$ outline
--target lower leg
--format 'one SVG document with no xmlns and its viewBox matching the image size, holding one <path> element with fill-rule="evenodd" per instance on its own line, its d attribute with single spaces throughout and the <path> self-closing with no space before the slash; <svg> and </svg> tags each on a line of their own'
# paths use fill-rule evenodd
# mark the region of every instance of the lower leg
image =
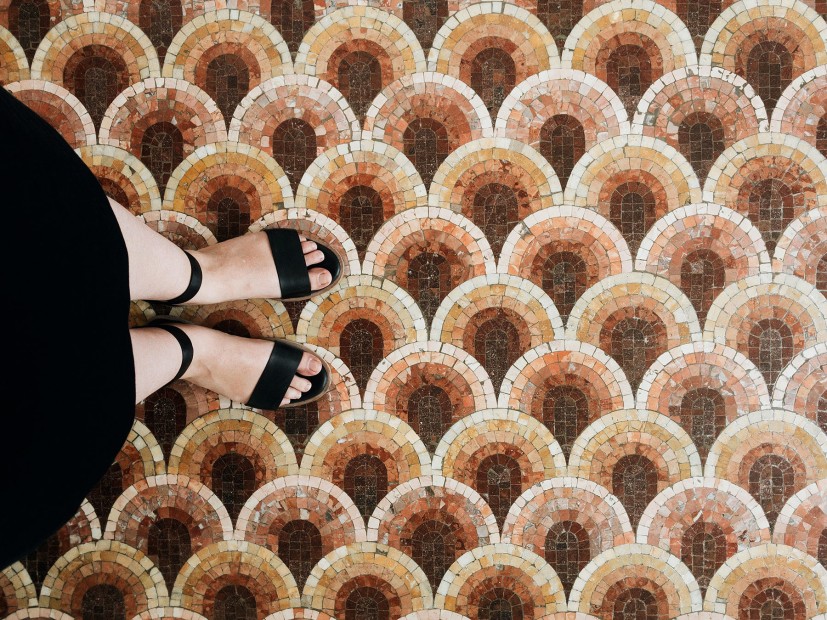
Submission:
<svg viewBox="0 0 827 620">
<path fill-rule="evenodd" d="M 234 401 L 244 403 L 249 399 L 270 356 L 273 346 L 271 341 L 233 336 L 216 330 L 193 325 L 177 325 L 192 341 L 194 355 L 192 362 L 181 378 L 227 397 Z M 136 402 L 140 402 L 172 380 L 180 368 L 182 357 L 181 347 L 175 337 L 162 329 L 154 328 L 130 329 L 136 373 Z M 310 388 L 310 381 L 295 376 L 281 405 L 299 397 Z M 307 377 L 321 371 L 321 364 L 316 357 L 305 353 L 299 366 L 299 372 Z"/>
</svg>

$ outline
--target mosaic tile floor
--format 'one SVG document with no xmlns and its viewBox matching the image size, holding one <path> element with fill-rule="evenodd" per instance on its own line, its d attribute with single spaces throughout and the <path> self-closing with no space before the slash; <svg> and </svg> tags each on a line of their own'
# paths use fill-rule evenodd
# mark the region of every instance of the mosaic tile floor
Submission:
<svg viewBox="0 0 827 620">
<path fill-rule="evenodd" d="M 589 620 L 827 620 L 827 70 L 826 0 L 527 0 L 474 2 L 470 0 L 275 0 L 271 3 L 155 0 L 0 0 L 0 82 L 59 129 L 96 173 L 107 193 L 183 248 L 197 248 L 265 227 L 293 226 L 318 236 L 347 254 L 346 275 L 334 291 L 305 303 L 258 300 L 174 310 L 190 320 L 244 336 L 293 338 L 312 347 L 335 368 L 335 390 L 303 410 L 254 411 L 180 381 L 146 399 L 120 456 L 72 520 L 27 559 L 0 573 L 0 617 L 100 620 L 291 620 Z M 136 326 L 169 309 L 136 301 L 130 318 Z"/>
</svg>

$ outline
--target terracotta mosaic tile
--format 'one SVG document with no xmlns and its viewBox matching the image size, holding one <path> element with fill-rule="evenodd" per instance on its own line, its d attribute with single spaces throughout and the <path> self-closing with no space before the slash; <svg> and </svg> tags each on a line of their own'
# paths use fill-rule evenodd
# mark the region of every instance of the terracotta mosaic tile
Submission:
<svg viewBox="0 0 827 620">
<path fill-rule="evenodd" d="M 435 598 L 435 605 L 441 608 L 468 613 L 470 618 L 484 618 L 503 611 L 526 617 L 536 617 L 565 609 L 565 599 L 559 580 L 553 569 L 534 553 L 524 548 L 505 543 L 500 543 L 481 547 L 467 552 L 451 568 L 443 579 Z"/>
<path fill-rule="evenodd" d="M 251 609 L 262 616 L 278 610 L 299 605 L 300 595 L 294 579 L 284 563 L 270 550 L 250 542 L 230 540 L 215 543 L 204 548 L 193 555 L 181 571 L 170 596 L 170 603 L 175 607 L 185 607 L 209 617 L 226 617 L 241 610 Z"/>
<path fill-rule="evenodd" d="M 95 144 L 96 140 L 93 120 L 80 101 L 70 92 L 59 85 L 50 83 L 40 80 L 25 80 L 4 85 L 9 92 L 49 122 L 73 148 Z"/>
<path fill-rule="evenodd" d="M 827 62 L 827 45 L 819 29 L 823 21 L 819 19 L 817 13 L 802 2 L 795 2 L 790 7 L 763 2 L 752 7 L 745 2 L 739 1 L 726 8 L 706 34 L 700 56 L 700 63 L 722 67 L 743 77 L 754 87 L 768 109 L 774 109 L 784 89 L 791 81 L 807 71 Z"/>
<path fill-rule="evenodd" d="M 367 520 L 381 499 L 396 486 L 410 479 L 431 473 L 431 460 L 427 449 L 410 426 L 398 418 L 382 412 L 356 409 L 343 413 L 329 420 L 318 429 L 308 441 L 300 467 L 300 474 L 319 477 L 331 481 L 353 498 L 363 518 Z"/>
<path fill-rule="evenodd" d="M 679 151 L 690 163 L 702 184 L 710 168 L 725 149 L 737 141 L 768 128 L 768 114 L 762 101 L 748 82 L 742 77 L 718 68 L 703 66 L 695 68 L 680 68 L 659 78 L 640 100 L 632 124 L 632 132 L 663 139 Z"/>
<path fill-rule="evenodd" d="M 394 351 L 379 363 L 367 386 L 364 401 L 365 407 L 387 412 L 407 422 L 420 437 L 432 453 L 443 436 L 453 424 L 475 411 L 496 405 L 490 380 L 480 364 L 461 349 L 445 343 L 429 342 L 416 345 L 406 345 Z"/>
<path fill-rule="evenodd" d="M 642 274 L 634 273 L 607 277 L 586 291 L 573 308 L 566 327 L 566 337 L 591 343 L 609 354 L 621 367 L 633 390 L 637 389 L 648 367 L 666 350 L 700 337 L 700 327 L 696 315 L 682 292 L 666 280 L 652 276 L 650 281 Z M 644 291 L 653 291 L 656 285 L 658 294 L 645 295 Z"/>
<path fill-rule="evenodd" d="M 780 98 L 773 113 L 770 129 L 799 137 L 814 145 L 823 155 L 827 150 L 824 136 L 826 123 L 822 120 L 825 115 L 825 104 L 822 85 L 825 79 L 825 68 L 820 66 L 804 73 L 791 82 Z"/>
<path fill-rule="evenodd" d="M 0 85 L 5 85 L 12 82 L 29 79 L 30 75 L 28 63 L 24 50 L 19 42 L 9 31 L 4 28 L 0 27 Z"/>
<path fill-rule="evenodd" d="M 629 516 L 632 527 L 637 528 L 639 521 L 647 506 L 663 489 L 681 480 L 702 474 L 700 458 L 688 434 L 666 416 L 643 410 L 621 410 L 598 418 L 581 434 L 572 449 L 568 465 L 568 475 L 589 479 L 608 489 L 619 498 Z"/>
<path fill-rule="evenodd" d="M 295 72 L 319 77 L 334 86 L 344 95 L 357 117 L 362 121 L 375 96 L 392 82 L 408 74 L 424 71 L 426 67 L 425 56 L 414 31 L 396 15 L 372 7 L 347 6 L 328 13 L 314 24 L 305 36 L 305 42 L 298 51 L 295 61 Z"/>
<path fill-rule="evenodd" d="M 827 469 L 827 8 L 822 0 L 517 0 L 513 2 L 460 0 L 233 2 L 15 0 L 0 3 L 0 83 L 56 127 L 93 171 L 107 194 L 182 248 L 195 249 L 269 227 L 293 227 L 336 248 L 345 258 L 345 276 L 334 290 L 304 303 L 257 300 L 179 308 L 137 301 L 130 305 L 129 325 L 138 326 L 165 312 L 243 337 L 288 337 L 311 347 L 333 370 L 333 390 L 304 408 L 257 412 L 184 381 L 175 381 L 136 406 L 136 422 L 116 460 L 70 521 L 28 556 L 0 573 L 0 617 L 108 620 L 332 620 L 726 620 L 767 617 L 803 620 L 827 615 L 827 508 L 823 490 Z"/>
<path fill-rule="evenodd" d="M 101 540 L 82 544 L 71 549 L 58 560 L 44 582 L 39 599 L 40 606 L 61 610 L 76 616 L 91 613 L 96 607 L 111 615 L 120 613 L 131 617 L 150 608 L 166 604 L 168 600 L 167 590 L 160 572 L 148 557 L 138 550 L 118 541 Z"/>
<path fill-rule="evenodd" d="M 602 351 L 583 342 L 562 340 L 535 347 L 521 357 L 511 368 L 503 381 L 499 404 L 529 413 L 553 433 L 567 458 L 576 439 L 592 421 L 605 414 L 624 408 L 631 408 L 633 400 L 631 389 L 616 361 Z"/>
<path fill-rule="evenodd" d="M 255 543 L 274 551 L 296 579 L 298 587 L 302 588 L 311 571 L 321 558 L 341 546 L 366 540 L 364 522 L 356 505 L 341 489 L 322 479 L 310 476 L 284 476 L 276 479 L 260 487 L 247 501 L 238 518 L 235 538 Z"/>
<path fill-rule="evenodd" d="M 8 30 L 18 42 L 28 61 L 27 65 L 31 63 L 41 42 L 50 30 L 59 23 L 64 16 L 68 16 L 78 9 L 69 3 L 65 6 L 58 0 L 42 0 L 30 2 L 4 3 L 0 10 L 0 26 Z"/>
<path fill-rule="evenodd" d="M 816 422 L 822 430 L 826 431 L 827 423 L 824 398 L 827 387 L 827 381 L 825 359 L 826 347 L 822 343 L 804 350 L 792 359 L 777 380 L 774 388 L 772 406 L 796 412 Z"/>
<path fill-rule="evenodd" d="M 162 76 L 182 79 L 194 84 L 206 91 L 219 107 L 228 126 L 241 99 L 250 91 L 267 79 L 292 72 L 292 63 L 288 46 L 270 23 L 258 15 L 251 13 L 223 9 L 204 13 L 203 18 L 187 22 L 170 42 L 163 60 Z"/>
<path fill-rule="evenodd" d="M 557 573 L 567 597 L 579 574 L 593 558 L 617 545 L 634 542 L 634 535 L 627 514 L 620 503 L 603 487 L 583 478 L 562 477 L 544 480 L 523 493 L 514 504 L 503 526 L 503 542 L 510 542 L 542 555 Z"/>
<path fill-rule="evenodd" d="M 483 100 L 491 116 L 495 119 L 505 97 L 515 86 L 531 75 L 560 65 L 558 51 L 553 38 L 538 18 L 526 9 L 513 6 L 511 11 L 504 11 L 504 5 L 497 2 L 472 4 L 450 16 L 436 37 L 428 57 L 428 70 L 457 77 L 470 86 Z"/>
<path fill-rule="evenodd" d="M 741 353 L 729 347 L 704 342 L 682 345 L 661 355 L 642 379 L 637 395 L 637 406 L 659 412 L 672 418 L 689 434 L 704 462 L 710 449 L 724 427 L 741 415 L 768 407 L 769 395 L 763 376 L 755 365 Z"/>
<path fill-rule="evenodd" d="M 770 606 L 777 607 L 786 614 L 801 614 L 807 616 L 823 613 L 824 569 L 815 559 L 792 547 L 768 543 L 759 547 L 740 552 L 726 562 L 710 584 L 704 602 L 704 610 L 737 615 L 747 614 L 771 601 Z"/>
<path fill-rule="evenodd" d="M 492 132 L 492 122 L 484 103 L 472 89 L 455 78 L 432 72 L 425 72 L 404 76 L 386 87 L 374 100 L 364 120 L 364 134 L 375 140 L 388 143 L 404 153 L 412 161 L 427 187 L 447 155 L 463 144 L 477 138 L 490 136 Z"/>
<path fill-rule="evenodd" d="M 736 212 L 708 202 L 677 208 L 658 220 L 641 242 L 635 263 L 637 269 L 665 277 L 682 290 L 690 300 L 702 325 L 714 300 L 726 286 L 749 276 L 769 272 L 770 262 L 760 230 L 747 218 Z"/>
<path fill-rule="evenodd" d="M 822 218 L 827 213 L 827 209 L 820 208 L 802 214 L 787 227 L 779 238 L 776 247 L 776 255 L 773 262 L 774 271 L 791 274 L 799 277 L 814 285 L 823 294 L 827 294 L 827 264 L 824 260 L 823 246 L 824 242 L 822 230 L 823 224 Z"/>
<path fill-rule="evenodd" d="M 157 184 L 151 172 L 138 157 L 121 148 L 96 144 L 91 146 L 80 147 L 77 152 L 97 178 L 107 195 L 136 215 L 161 210 L 161 195 Z"/>
<path fill-rule="evenodd" d="M 603 278 L 611 275 L 632 271 L 632 258 L 625 240 L 611 222 L 593 210 L 580 207 L 571 207 L 564 216 L 559 209 L 545 208 L 524 218 L 511 232 L 503 245 L 498 264 L 498 272 L 513 274 L 530 280 L 539 286 L 550 296 L 565 323 L 576 302 L 586 290 Z"/>
<path fill-rule="evenodd" d="M 824 433 L 811 420 L 784 410 L 765 410 L 742 416 L 725 428 L 711 450 L 705 466 L 705 475 L 726 479 L 747 489 L 760 504 L 770 523 L 774 523 L 787 500 L 809 484 L 823 477 L 827 463 L 823 445 L 827 444 Z M 747 424 L 762 421 L 756 428 L 748 428 Z"/>
<path fill-rule="evenodd" d="M 573 167 L 584 153 L 601 140 L 628 133 L 627 114 L 622 102 L 613 91 L 593 75 L 577 70 L 562 68 L 540 72 L 519 83 L 506 98 L 497 116 L 496 134 L 518 140 L 535 148 L 550 162 L 564 187 Z"/>
<path fill-rule="evenodd" d="M 637 541 L 642 544 L 649 544 L 666 550 L 678 557 L 689 567 L 698 583 L 702 594 L 706 592 L 712 578 L 725 561 L 737 552 L 771 541 L 769 524 L 758 502 L 742 488 L 724 480 L 693 478 L 678 483 L 661 492 L 642 515 L 637 532 Z"/>
<path fill-rule="evenodd" d="M 364 609 L 376 609 L 390 617 L 399 617 L 415 611 L 430 608 L 433 603 L 433 595 L 425 574 L 411 559 L 394 548 L 375 543 L 365 542 L 338 548 L 326 556 L 324 563 L 317 564 L 307 581 L 301 599 L 307 604 L 334 617 L 344 617 L 355 614 Z"/>
<path fill-rule="evenodd" d="M 823 565 L 826 551 L 824 543 L 825 537 L 824 531 L 827 527 L 827 515 L 825 509 L 824 480 L 809 485 L 791 497 L 785 505 L 778 517 L 773 533 L 773 542 L 787 545 L 806 552 Z"/>
<path fill-rule="evenodd" d="M 454 480 L 437 476 L 413 479 L 398 486 L 379 504 L 368 524 L 368 538 L 398 549 L 413 559 L 425 572 L 432 589 L 436 590 L 451 565 L 468 549 L 499 541 L 499 531 L 494 513 L 481 496 L 474 489 Z"/>
<path fill-rule="evenodd" d="M 561 64 L 564 68 L 578 69 L 593 74 L 616 92 L 630 116 L 645 91 L 661 76 L 683 66 L 696 64 L 696 54 L 691 34 L 681 22 L 653 2 L 646 2 L 642 6 L 627 0 L 613 0 L 588 13 L 574 28 L 562 53 Z"/>
<path fill-rule="evenodd" d="M 492 509 L 501 529 L 509 509 L 520 495 L 534 484 L 546 478 L 562 475 L 565 469 L 565 459 L 559 446 L 548 430 L 535 420 L 517 411 L 502 409 L 477 411 L 454 424 L 445 435 L 435 452 L 433 460 L 434 472 L 463 483 L 479 492 Z"/>
<path fill-rule="evenodd" d="M 37 604 L 37 592 L 26 568 L 22 563 L 18 562 L 3 570 L 0 574 L 0 603 L 3 609 L 3 613 L 9 613 L 13 615 L 16 610 Z"/>
<path fill-rule="evenodd" d="M 614 609 L 645 609 L 649 617 L 661 619 L 671 618 L 694 611 L 700 611 L 702 599 L 697 583 L 684 563 L 674 563 L 671 555 L 659 548 L 641 544 L 623 544 L 604 552 L 592 560 L 591 570 L 583 571 L 574 585 L 569 600 L 569 608 L 577 608 L 586 613 L 597 612 L 597 617 L 610 618 Z"/>
<path fill-rule="evenodd" d="M 818 341 L 825 318 L 818 304 L 819 297 L 810 293 L 816 291 L 812 285 L 793 276 L 766 274 L 747 278 L 735 285 L 731 285 L 720 294 L 709 311 L 703 338 L 728 345 L 746 355 L 761 371 L 770 390 L 781 372 L 794 356 Z M 744 300 L 731 306 L 726 303 L 731 299 Z"/>
</svg>

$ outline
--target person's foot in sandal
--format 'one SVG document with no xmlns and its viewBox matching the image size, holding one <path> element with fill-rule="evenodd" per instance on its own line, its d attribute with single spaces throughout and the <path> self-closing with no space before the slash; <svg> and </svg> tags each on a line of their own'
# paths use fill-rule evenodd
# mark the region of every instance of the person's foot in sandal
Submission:
<svg viewBox="0 0 827 620">
<path fill-rule="evenodd" d="M 247 234 L 195 251 L 188 251 L 192 271 L 190 284 L 180 297 L 165 302 L 176 304 L 207 304 L 239 299 L 266 298 L 302 300 L 325 291 L 337 283 L 342 274 L 342 260 L 333 250 L 290 229 L 269 229 L 261 232 Z"/>
<path fill-rule="evenodd" d="M 183 379 L 236 401 L 258 409 L 272 409 L 303 404 L 317 400 L 329 389 L 330 373 L 326 364 L 317 356 L 296 344 L 281 340 L 274 341 L 234 336 L 220 331 L 197 325 L 170 322 L 131 330 L 136 368 L 149 368 L 168 373 L 164 381 Z M 159 388 L 157 376 L 142 376 L 136 372 L 136 394 L 138 403 Z M 161 350 L 169 353 L 163 361 L 157 359 Z M 142 355 L 151 356 L 154 361 L 150 363 L 140 359 Z M 161 366 L 169 367 L 162 371 Z"/>
</svg>

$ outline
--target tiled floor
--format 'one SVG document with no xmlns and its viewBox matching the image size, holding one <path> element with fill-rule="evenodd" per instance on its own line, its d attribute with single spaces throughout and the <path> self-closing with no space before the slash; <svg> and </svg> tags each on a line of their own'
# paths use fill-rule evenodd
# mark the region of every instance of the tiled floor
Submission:
<svg viewBox="0 0 827 620">
<path fill-rule="evenodd" d="M 827 613 L 827 133 L 827 5 L 823 0 L 516 0 L 512 3 L 461 0 L 210 2 L 159 0 L 0 0 L 0 82 L 55 125 L 95 172 L 108 193 L 183 248 L 197 248 L 265 227 L 296 226 L 337 247 L 347 256 L 346 275 L 336 289 L 304 304 L 262 300 L 179 309 L 187 319 L 245 336 L 294 338 L 315 348 L 335 369 L 335 388 L 324 400 L 300 410 L 254 411 L 181 381 L 139 404 L 134 429 L 116 462 L 70 523 L 24 561 L 0 573 L 0 617 L 100 620 L 288 620 L 292 618 L 352 620 L 668 620 L 806 620 Z M 136 301 L 131 321 L 141 325 L 163 309 Z"/>
</svg>

